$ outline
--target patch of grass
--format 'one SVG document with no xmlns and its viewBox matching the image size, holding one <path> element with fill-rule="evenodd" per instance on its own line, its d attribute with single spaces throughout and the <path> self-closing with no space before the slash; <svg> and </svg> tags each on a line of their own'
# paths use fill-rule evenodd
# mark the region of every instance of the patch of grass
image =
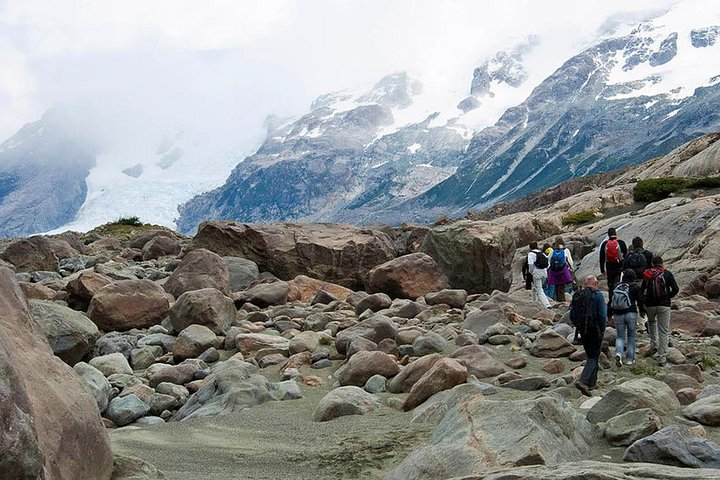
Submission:
<svg viewBox="0 0 720 480">
<path fill-rule="evenodd" d="M 139 219 L 136 215 L 131 217 L 122 217 L 118 219 L 115 223 L 121 225 L 136 226 L 140 226 L 144 225 Z"/>
<path fill-rule="evenodd" d="M 688 179 L 684 178 L 652 178 L 638 181 L 633 190 L 633 197 L 636 202 L 653 202 L 661 200 L 670 196 L 671 194 L 679 191 L 688 186 Z"/>
<path fill-rule="evenodd" d="M 587 210 L 582 211 L 566 215 L 562 217 L 562 225 L 579 225 L 587 223 L 596 219 L 595 211 Z"/>
<path fill-rule="evenodd" d="M 712 356 L 707 354 L 708 353 L 704 353 L 700 360 L 700 364 L 701 364 L 703 370 L 707 370 L 711 369 L 717 365 L 718 363 L 716 359 Z"/>
<path fill-rule="evenodd" d="M 660 367 L 653 365 L 649 363 L 637 361 L 634 365 L 630 365 L 628 368 L 634 375 L 654 377 L 656 374 L 660 373 Z"/>
<path fill-rule="evenodd" d="M 143 231 L 152 230 L 168 230 L 166 227 L 150 224 L 143 223 L 139 221 L 138 217 L 131 217 L 127 218 L 122 218 L 115 222 L 110 222 L 95 228 L 91 231 L 102 236 L 114 237 L 122 240 L 126 239 L 133 235 Z"/>
<path fill-rule="evenodd" d="M 703 177 L 689 180 L 686 188 L 694 188 L 709 189 L 720 188 L 720 176 L 714 176 L 710 177 Z"/>
</svg>

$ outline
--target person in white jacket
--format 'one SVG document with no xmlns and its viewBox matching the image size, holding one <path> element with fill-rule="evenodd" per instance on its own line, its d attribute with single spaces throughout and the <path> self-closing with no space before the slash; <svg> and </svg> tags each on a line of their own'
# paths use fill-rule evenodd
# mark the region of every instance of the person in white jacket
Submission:
<svg viewBox="0 0 720 480">
<path fill-rule="evenodd" d="M 544 308 L 550 308 L 550 303 L 543 290 L 543 284 L 547 277 L 547 270 L 549 263 L 547 256 L 538 248 L 537 242 L 530 243 L 530 250 L 528 254 L 528 261 L 529 273 L 532 277 L 532 300 L 540 303 Z"/>
</svg>

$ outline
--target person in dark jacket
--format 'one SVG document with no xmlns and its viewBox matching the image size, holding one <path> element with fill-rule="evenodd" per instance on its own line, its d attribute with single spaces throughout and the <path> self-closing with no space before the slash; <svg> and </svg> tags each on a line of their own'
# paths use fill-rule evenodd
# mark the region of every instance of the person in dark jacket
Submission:
<svg viewBox="0 0 720 480">
<path fill-rule="evenodd" d="M 671 299 L 679 293 L 679 288 L 671 272 L 665 269 L 663 259 L 656 255 L 653 259 L 653 268 L 645 270 L 641 287 L 644 295 L 645 307 L 647 311 L 651 350 L 656 352 L 654 356 L 660 366 L 664 366 L 666 362 L 666 356 L 668 345 L 671 314 Z"/>
<path fill-rule="evenodd" d="M 580 334 L 582 343 L 586 353 L 586 363 L 580 377 L 575 385 L 584 395 L 591 396 L 591 389 L 595 388 L 597 381 L 598 365 L 604 333 L 607 325 L 607 312 L 605 300 L 603 294 L 597 290 L 598 279 L 592 275 L 585 278 L 585 288 L 573 295 L 570 308 L 570 320 L 577 326 L 582 318 L 587 319 L 587 327 Z"/>
<path fill-rule="evenodd" d="M 608 238 L 601 243 L 599 259 L 601 273 L 607 276 L 608 291 L 612 290 L 615 284 L 618 282 L 623 269 L 623 262 L 628 253 L 627 244 L 622 240 L 618 239 L 616 229 L 611 227 L 607 231 Z"/>
<path fill-rule="evenodd" d="M 636 282 L 639 283 L 642 281 L 642 276 L 645 270 L 652 267 L 653 254 L 649 251 L 644 249 L 644 242 L 642 238 L 638 236 L 633 238 L 631 244 L 631 248 L 624 260 L 623 265 L 623 270 L 632 269 L 635 271 Z"/>
<path fill-rule="evenodd" d="M 618 367 L 622 367 L 623 361 L 629 365 L 635 364 L 637 321 L 638 311 L 642 317 L 646 315 L 644 299 L 640 285 L 635 282 L 635 271 L 627 268 L 622 274 L 620 281 L 610 293 L 608 304 L 608 316 L 613 318 L 617 332 L 615 347 L 615 362 Z M 624 297 L 627 293 L 628 307 L 623 309 Z M 616 291 L 621 295 L 617 300 L 613 302 Z"/>
</svg>

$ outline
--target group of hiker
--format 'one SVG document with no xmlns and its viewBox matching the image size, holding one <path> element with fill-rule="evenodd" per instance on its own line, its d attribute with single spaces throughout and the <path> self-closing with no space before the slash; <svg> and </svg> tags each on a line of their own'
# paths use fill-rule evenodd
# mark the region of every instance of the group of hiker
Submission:
<svg viewBox="0 0 720 480">
<path fill-rule="evenodd" d="M 635 363 L 638 320 L 641 320 L 650 338 L 650 353 L 660 366 L 665 366 L 670 334 L 670 313 L 671 299 L 680 291 L 672 273 L 664 268 L 664 260 L 645 249 L 643 240 L 639 237 L 633 238 L 630 250 L 623 240 L 618 239 L 616 229 L 609 227 L 606 239 L 600 244 L 600 272 L 606 277 L 608 288 L 608 300 L 598 288 L 598 278 L 592 274 L 585 278 L 583 288 L 575 288 L 570 305 L 570 320 L 576 328 L 576 334 L 584 348 L 587 360 L 576 386 L 583 394 L 590 396 L 590 390 L 596 387 L 599 360 L 604 335 L 609 319 L 614 323 L 617 333 L 615 345 L 615 363 L 618 368 L 624 364 L 631 365 Z M 556 301 L 564 302 L 566 288 L 574 283 L 574 265 L 570 251 L 566 248 L 562 238 L 558 237 L 550 248 L 541 250 L 536 242 L 531 243 L 524 272 L 527 287 L 532 291 L 533 300 L 550 309 L 550 304 L 544 288 L 553 287 L 552 295 Z"/>
</svg>

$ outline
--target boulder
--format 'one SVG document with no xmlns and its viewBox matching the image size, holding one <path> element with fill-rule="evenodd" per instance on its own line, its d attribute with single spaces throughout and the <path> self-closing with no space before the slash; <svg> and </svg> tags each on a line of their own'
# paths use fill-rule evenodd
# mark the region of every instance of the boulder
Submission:
<svg viewBox="0 0 720 480">
<path fill-rule="evenodd" d="M 656 376 L 656 379 L 661 381 L 671 387 L 674 392 L 676 392 L 684 388 L 701 389 L 700 383 L 695 379 L 687 375 L 680 373 L 675 373 L 671 372 Z"/>
<path fill-rule="evenodd" d="M 133 394 L 125 396 L 119 396 L 110 401 L 105 416 L 118 426 L 122 426 L 127 425 L 144 416 L 150 413 L 150 406 Z"/>
<path fill-rule="evenodd" d="M 682 412 L 684 416 L 692 420 L 694 420 L 704 425 L 715 426 L 720 425 L 720 395 L 711 395 L 713 396 L 704 397 L 685 407 Z"/>
<path fill-rule="evenodd" d="M 179 254 L 181 250 L 180 246 L 177 240 L 168 236 L 158 235 L 147 242 L 142 248 L 142 259 L 145 261 L 156 259 L 165 256 L 174 256 Z"/>
<path fill-rule="evenodd" d="M 112 279 L 104 275 L 91 271 L 83 271 L 76 277 L 69 281 L 66 287 L 68 306 L 76 310 L 87 311 L 93 296 L 102 288 L 114 282 Z"/>
<path fill-rule="evenodd" d="M 530 376 L 528 377 L 524 377 L 508 381 L 502 384 L 502 387 L 524 391 L 534 391 L 549 387 L 551 383 L 549 379 L 542 376 Z"/>
<path fill-rule="evenodd" d="M 483 334 L 487 328 L 494 324 L 507 322 L 507 316 L 501 308 L 497 307 L 498 308 L 474 310 L 467 313 L 463 322 L 462 327 L 464 330 L 468 330 L 479 336 Z"/>
<path fill-rule="evenodd" d="M 495 358 L 490 350 L 479 345 L 467 345 L 456 350 L 450 357 L 460 361 L 467 369 L 469 375 L 473 375 L 477 378 L 487 378 L 496 376 L 505 372 L 504 366 Z"/>
<path fill-rule="evenodd" d="M 222 255 L 240 256 L 254 261 L 260 269 L 268 271 L 282 279 L 290 279 L 303 275 L 338 284 L 353 289 L 361 289 L 370 269 L 395 257 L 397 253 L 392 241 L 385 233 L 341 224 L 251 224 L 232 222 L 209 221 L 201 224 L 192 242 L 194 248 L 206 248 Z"/>
<path fill-rule="evenodd" d="M 194 324 L 206 326 L 215 334 L 224 334 L 230 327 L 235 319 L 237 311 L 232 300 L 220 291 L 214 288 L 204 288 L 183 293 L 169 310 L 170 323 L 175 331 L 179 332 Z"/>
<path fill-rule="evenodd" d="M 291 355 L 305 351 L 313 352 L 319 347 L 321 336 L 319 333 L 312 331 L 304 331 L 293 337 L 289 342 L 289 351 Z"/>
<path fill-rule="evenodd" d="M 107 407 L 112 391 L 112 387 L 110 383 L 102 372 L 96 368 L 84 362 L 78 362 L 73 367 L 74 371 L 78 374 L 95 399 L 100 413 L 104 412 Z"/>
<path fill-rule="evenodd" d="M 121 353 L 117 352 L 106 355 L 95 357 L 90 360 L 89 364 L 99 370 L 107 377 L 114 374 L 125 374 L 132 375 L 133 371 L 128 362 L 127 358 Z"/>
<path fill-rule="evenodd" d="M 258 279 L 260 273 L 257 264 L 251 260 L 245 258 L 230 256 L 225 256 L 221 258 L 225 263 L 228 269 L 229 274 L 230 290 L 232 293 L 246 289 L 250 284 Z"/>
<path fill-rule="evenodd" d="M 395 258 L 375 267 L 369 271 L 366 288 L 369 293 L 385 293 L 394 298 L 403 298 L 414 299 L 422 296 L 430 292 L 436 292 L 448 287 L 448 280 L 432 257 L 424 253 L 418 252 Z"/>
<path fill-rule="evenodd" d="M 635 462 L 656 463 L 681 467 L 704 468 L 720 468 L 720 446 L 706 439 L 694 436 L 687 428 L 679 426 L 670 426 L 660 430 L 652 435 L 641 439 L 633 443 L 625 452 L 623 460 L 629 462 Z"/>
<path fill-rule="evenodd" d="M 648 408 L 636 409 L 611 418 L 605 424 L 604 436 L 610 445 L 617 446 L 628 446 L 638 440 L 654 433 L 662 427 L 662 420 L 656 415 L 654 411 Z"/>
<path fill-rule="evenodd" d="M 235 292 L 232 296 L 235 304 L 238 308 L 242 306 L 246 303 L 250 303 L 256 307 L 265 308 L 271 306 L 285 305 L 291 298 L 295 296 L 292 285 L 288 282 L 282 281 L 274 281 L 267 283 L 262 283 L 255 285 L 248 289 L 240 292 Z"/>
<path fill-rule="evenodd" d="M 26 299 L 48 300 L 52 300 L 56 297 L 58 292 L 47 286 L 39 283 L 19 282 L 19 285 Z"/>
<path fill-rule="evenodd" d="M 409 392 L 414 384 L 437 362 L 443 357 L 439 354 L 434 354 L 422 357 L 406 365 L 389 383 L 388 390 L 393 393 L 400 393 Z"/>
<path fill-rule="evenodd" d="M 31 299 L 28 303 L 31 315 L 40 327 L 45 335 L 55 355 L 71 366 L 80 361 L 93 350 L 96 341 L 100 336 L 97 326 L 85 315 L 62 305 L 51 302 Z"/>
<path fill-rule="evenodd" d="M 165 290 L 177 298 L 186 292 L 208 288 L 214 288 L 226 295 L 230 295 L 229 271 L 223 259 L 213 252 L 203 249 L 199 249 L 191 252 L 184 256 L 180 263 L 168 279 L 164 285 Z"/>
<path fill-rule="evenodd" d="M 482 386 L 477 382 L 469 382 L 467 383 L 462 383 L 448 390 L 441 391 L 433 395 L 420 405 L 416 407 L 413 411 L 412 423 L 431 423 L 436 424 L 440 422 L 443 418 L 452 408 L 473 397 L 482 398 L 484 394 Z"/>
<path fill-rule="evenodd" d="M 706 313 L 696 311 L 692 309 L 687 308 L 676 311 L 672 311 L 671 324 L 673 330 L 679 330 L 691 335 L 699 335 L 704 332 L 710 320 L 710 316 Z"/>
<path fill-rule="evenodd" d="M 440 335 L 434 332 L 428 332 L 416 338 L 412 343 L 414 355 L 421 356 L 437 353 L 441 353 L 444 349 L 447 343 L 447 341 Z"/>
<path fill-rule="evenodd" d="M 531 347 L 529 351 L 534 356 L 544 358 L 555 358 L 568 356 L 577 350 L 567 339 L 552 329 L 547 329 L 538 335 Z"/>
<path fill-rule="evenodd" d="M 169 307 L 169 301 L 163 289 L 150 280 L 123 280 L 105 286 L 98 290 L 92 298 L 87 314 L 102 331 L 123 331 L 135 328 L 146 328 L 160 323 L 168 313 Z"/>
<path fill-rule="evenodd" d="M 355 305 L 355 313 L 358 315 L 362 314 L 364 311 L 369 310 L 373 312 L 377 312 L 384 309 L 390 308 L 392 304 L 391 298 L 386 293 L 377 293 L 366 296 L 358 301 Z"/>
<path fill-rule="evenodd" d="M 467 291 L 460 289 L 444 289 L 440 291 L 428 293 L 424 296 L 425 300 L 428 305 L 440 305 L 444 304 L 449 306 L 452 308 L 456 308 L 463 309 L 466 303 L 468 294 Z"/>
<path fill-rule="evenodd" d="M 142 250 L 147 243 L 151 240 L 157 237 L 162 236 L 172 238 L 176 238 L 176 234 L 169 230 L 149 230 L 138 233 L 134 235 L 129 239 L 128 246 L 129 248 L 138 249 Z"/>
<path fill-rule="evenodd" d="M 111 477 L 113 461 L 109 438 L 102 424 L 96 400 L 72 368 L 54 355 L 39 327 L 29 314 L 22 293 L 11 270 L 0 266 L 0 381 L 0 453 L 0 478 L 99 478 L 106 479 Z"/>
<path fill-rule="evenodd" d="M 59 260 L 53 250 L 52 245 L 47 238 L 40 236 L 33 236 L 31 237 L 17 240 L 9 244 L 2 253 L 0 258 L 12 264 L 18 272 L 51 271 L 59 272 L 58 262 Z"/>
<path fill-rule="evenodd" d="M 202 387 L 188 399 L 184 406 L 177 412 L 175 419 L 180 421 L 191 418 L 198 418 L 230 414 L 274 399 L 270 390 L 271 386 L 267 378 L 257 374 L 257 367 L 249 363 L 231 359 L 224 362 L 205 381 Z"/>
<path fill-rule="evenodd" d="M 192 324 L 181 331 L 173 348 L 173 357 L 175 361 L 181 361 L 190 358 L 196 358 L 208 349 L 218 344 L 218 339 L 214 332 L 207 327 L 203 325 Z"/>
<path fill-rule="evenodd" d="M 450 358 L 441 358 L 413 385 L 403 404 L 403 409 L 407 411 L 411 410 L 419 405 L 436 393 L 447 390 L 465 382 L 467 378 L 468 372 L 466 367 L 458 361 Z"/>
<path fill-rule="evenodd" d="M 688 472 L 687 468 L 647 463 L 617 463 L 594 461 L 587 461 L 566 463 L 556 466 L 528 466 L 506 469 L 480 477 L 476 476 L 464 477 L 464 480 L 514 480 L 526 479 L 543 480 L 581 480 L 585 479 L 602 480 L 630 480 L 651 479 L 674 480 L 688 480 Z M 692 469 L 692 479 L 697 480 L 709 480 L 717 478 L 717 470 L 708 468 L 702 469 Z"/>
<path fill-rule="evenodd" d="M 290 282 L 291 286 L 298 292 L 299 296 L 298 300 L 302 302 L 319 303 L 328 304 L 334 300 L 345 301 L 352 292 L 352 290 L 337 284 L 315 279 L 304 275 L 299 275 Z M 321 291 L 325 298 L 320 297 Z"/>
<path fill-rule="evenodd" d="M 173 366 L 161 364 L 154 369 L 149 368 L 146 372 L 151 387 L 155 387 L 162 383 L 168 383 L 178 385 L 184 385 L 190 382 L 194 379 L 195 375 L 198 370 L 198 366 L 188 363 L 181 363 L 183 364 Z"/>
<path fill-rule="evenodd" d="M 237 335 L 235 340 L 237 350 L 246 357 L 254 356 L 259 350 L 266 349 L 276 349 L 280 352 L 289 352 L 289 340 L 283 337 L 276 335 L 271 335 L 255 333 L 249 333 L 247 334 L 241 334 Z"/>
<path fill-rule="evenodd" d="M 313 413 L 313 421 L 320 422 L 328 421 L 341 416 L 352 415 L 363 415 L 378 408 L 381 403 L 379 399 L 373 395 L 356 386 L 344 386 L 332 390 L 321 399 Z"/>
<path fill-rule="evenodd" d="M 436 428 L 434 434 L 427 444 L 416 449 L 384 478 L 391 480 L 396 480 L 412 478 L 427 478 L 427 473 L 432 471 L 432 478 L 450 478 L 531 464 L 553 466 L 583 459 L 590 454 L 593 437 L 591 424 L 569 404 L 559 398 L 543 396 L 533 399 L 509 401 L 492 401 L 479 396 L 472 396 L 448 411 Z"/>
<path fill-rule="evenodd" d="M 615 416 L 637 409 L 648 408 L 661 416 L 680 408 L 679 402 L 671 388 L 660 381 L 648 378 L 638 378 L 621 384 L 611 390 L 598 402 L 591 408 L 587 415 L 588 420 L 593 423 L 606 421 Z"/>
<path fill-rule="evenodd" d="M 400 371 L 399 366 L 394 358 L 380 351 L 360 351 L 351 357 L 348 362 L 339 369 L 335 374 L 341 386 L 352 385 L 363 387 L 368 379 L 374 375 L 378 374 L 387 378 L 392 377 Z"/>
<path fill-rule="evenodd" d="M 374 315 L 347 329 L 340 331 L 336 336 L 336 348 L 339 354 L 345 354 L 349 345 L 353 339 L 360 337 L 365 338 L 377 344 L 382 340 L 386 338 L 395 338 L 398 329 L 394 322 L 387 317 L 382 315 Z"/>
<path fill-rule="evenodd" d="M 447 277 L 452 288 L 463 289 L 471 293 L 489 293 L 495 290 L 507 291 L 511 285 L 512 275 L 511 263 L 517 246 L 511 229 L 488 222 L 463 220 L 431 229 L 424 238 L 420 251 L 432 256 Z"/>
</svg>

